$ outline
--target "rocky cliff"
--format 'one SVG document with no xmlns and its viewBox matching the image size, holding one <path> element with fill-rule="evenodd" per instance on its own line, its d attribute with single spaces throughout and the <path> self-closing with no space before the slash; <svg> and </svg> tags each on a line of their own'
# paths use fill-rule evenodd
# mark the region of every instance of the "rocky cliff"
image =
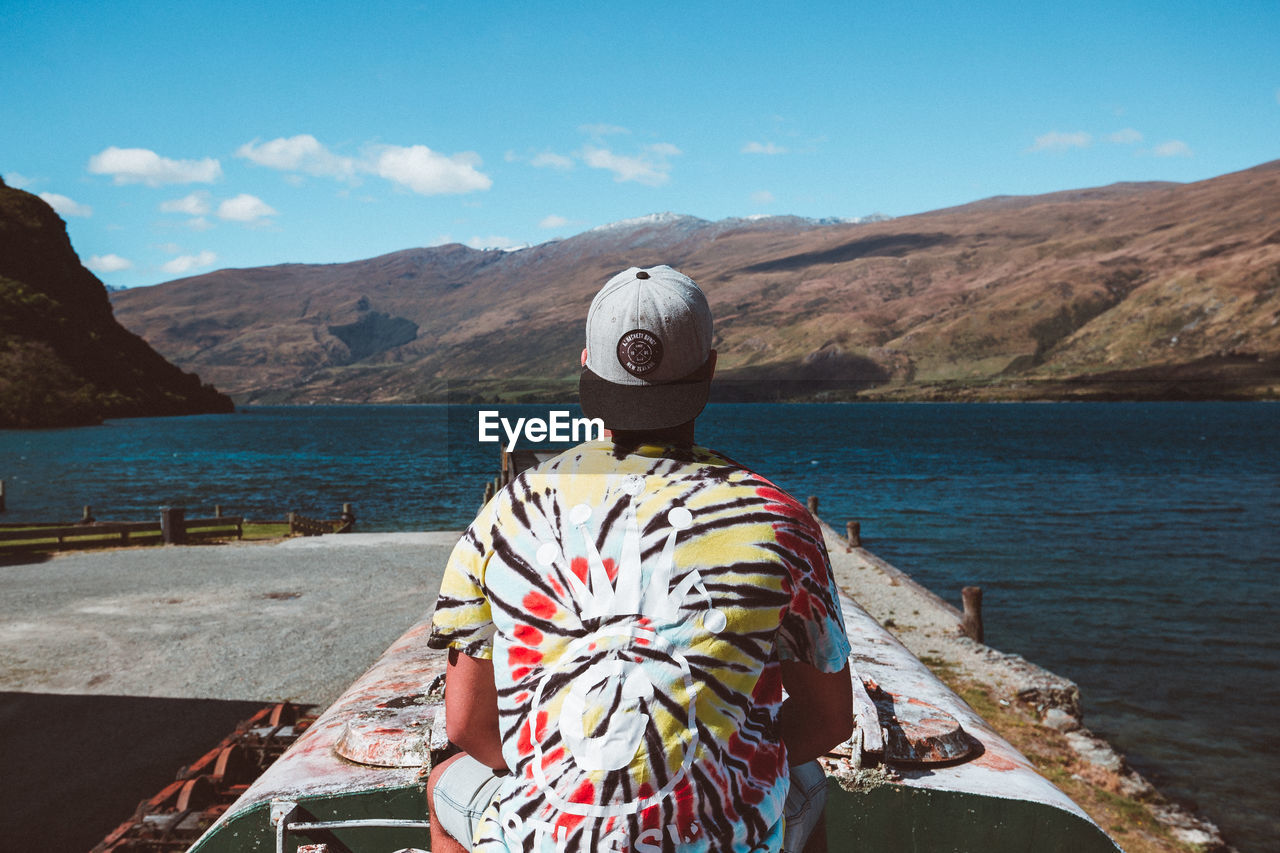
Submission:
<svg viewBox="0 0 1280 853">
<path fill-rule="evenodd" d="M 104 285 L 82 266 L 69 241 L 63 221 L 44 201 L 0 182 L 0 428 L 61 426 L 97 423 L 104 418 L 231 411 L 231 399 L 166 361 L 146 342 L 117 323 Z"/>
</svg>

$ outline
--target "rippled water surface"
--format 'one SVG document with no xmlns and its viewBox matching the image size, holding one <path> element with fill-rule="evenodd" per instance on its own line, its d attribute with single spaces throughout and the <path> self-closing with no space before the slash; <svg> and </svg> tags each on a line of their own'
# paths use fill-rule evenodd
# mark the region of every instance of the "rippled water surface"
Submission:
<svg viewBox="0 0 1280 853">
<path fill-rule="evenodd" d="M 1076 680 L 1082 687 L 1088 726 L 1112 739 L 1169 794 L 1198 803 L 1242 850 L 1276 850 L 1280 831 L 1280 636 L 1280 404 L 843 404 L 711 406 L 699 423 L 699 440 L 753 467 L 798 496 L 819 495 L 821 514 L 836 526 L 858 518 L 866 546 L 958 605 L 962 585 L 982 585 L 988 642 Z M 97 428 L 0 433 L 0 477 L 6 484 L 8 510 L 0 522 L 74 520 L 87 503 L 101 519 L 150 519 L 165 505 L 185 505 L 191 515 L 211 513 L 214 505 L 255 518 L 282 518 L 287 511 L 336 518 L 343 502 L 354 503 L 361 530 L 462 528 L 477 510 L 484 481 L 496 472 L 496 449 L 475 442 L 475 408 L 405 407 L 251 408 L 232 415 L 115 421 Z M 546 407 L 510 407 L 506 414 L 545 414 Z"/>
</svg>

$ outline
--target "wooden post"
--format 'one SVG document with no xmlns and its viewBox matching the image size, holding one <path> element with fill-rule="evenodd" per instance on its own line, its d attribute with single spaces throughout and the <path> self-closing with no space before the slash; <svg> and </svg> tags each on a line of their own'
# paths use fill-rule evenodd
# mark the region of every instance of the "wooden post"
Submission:
<svg viewBox="0 0 1280 853">
<path fill-rule="evenodd" d="M 4 512 L 6 508 L 5 505 L 5 488 L 4 481 L 0 478 L 0 512 Z"/>
<path fill-rule="evenodd" d="M 809 513 L 816 518 L 818 513 L 819 500 L 817 496 L 810 495 L 808 498 L 807 504 Z"/>
<path fill-rule="evenodd" d="M 287 519 L 289 526 L 289 532 L 292 536 L 296 531 L 296 518 L 297 514 L 291 511 L 287 513 Z"/>
<path fill-rule="evenodd" d="M 186 543 L 185 512 L 185 507 L 164 507 L 161 511 L 161 525 L 162 543 L 167 544 L 181 545 Z"/>
<path fill-rule="evenodd" d="M 963 607 L 963 619 L 961 627 L 964 635 L 979 642 L 984 642 L 984 633 L 981 609 L 982 603 L 982 588 L 977 586 L 967 586 L 962 589 Z"/>
<path fill-rule="evenodd" d="M 223 514 L 222 510 L 222 506 L 220 505 L 215 505 L 214 518 L 221 518 Z"/>
<path fill-rule="evenodd" d="M 94 523 L 95 519 L 92 513 L 92 507 L 86 504 L 83 508 L 82 519 L 77 523 L 82 524 L 89 524 Z"/>
<path fill-rule="evenodd" d="M 339 520 L 340 524 L 338 532 L 345 533 L 353 531 L 356 519 L 351 503 L 342 503 L 342 512 Z"/>
<path fill-rule="evenodd" d="M 853 520 L 848 520 L 846 526 L 847 550 L 851 551 L 852 549 L 861 547 L 860 528 L 860 522 Z"/>
<path fill-rule="evenodd" d="M 483 503 L 486 504 L 493 498 L 495 492 L 494 483 L 491 481 L 485 484 L 483 499 Z"/>
</svg>

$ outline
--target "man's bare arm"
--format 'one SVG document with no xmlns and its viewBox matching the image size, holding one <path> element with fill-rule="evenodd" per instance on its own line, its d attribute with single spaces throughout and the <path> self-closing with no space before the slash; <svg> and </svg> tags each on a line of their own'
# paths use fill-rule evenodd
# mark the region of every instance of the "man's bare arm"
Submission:
<svg viewBox="0 0 1280 853">
<path fill-rule="evenodd" d="M 789 765 L 798 765 L 819 757 L 850 737 L 853 729 L 852 689 L 848 665 L 837 673 L 825 673 L 806 663 L 785 661 L 781 665 L 782 681 L 788 695 L 780 713 L 780 735 L 787 748 Z"/>
<path fill-rule="evenodd" d="M 482 763 L 492 768 L 504 770 L 508 769 L 502 754 L 502 746 L 499 729 L 496 688 L 492 661 L 469 656 L 450 649 L 445 692 L 446 728 L 450 741 Z"/>
</svg>

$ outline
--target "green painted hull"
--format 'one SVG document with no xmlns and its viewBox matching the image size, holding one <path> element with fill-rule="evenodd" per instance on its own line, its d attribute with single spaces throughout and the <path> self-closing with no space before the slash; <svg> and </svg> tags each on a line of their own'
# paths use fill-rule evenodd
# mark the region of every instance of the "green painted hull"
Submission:
<svg viewBox="0 0 1280 853">
<path fill-rule="evenodd" d="M 825 820 L 828 844 L 832 851 L 863 850 L 894 853 L 1114 853 L 1116 846 L 1096 825 L 1073 814 L 1038 803 L 958 792 L 921 789 L 889 784 L 861 792 L 848 792 L 831 779 Z M 417 786 L 395 790 L 380 790 L 299 800 L 300 820 L 370 820 L 383 819 L 421 820 L 425 819 L 424 790 Z M 429 832 L 423 828 L 357 826 L 333 830 L 291 831 L 286 848 L 291 853 L 300 845 L 327 843 L 342 851 L 392 851 L 410 848 L 429 850 Z M 273 853 L 276 849 L 276 831 L 270 824 L 269 804 L 263 803 L 241 813 L 193 849 L 203 853 Z"/>
<path fill-rule="evenodd" d="M 1079 853 L 1115 853 L 1117 847 L 1097 825 L 1074 814 L 1040 803 L 953 791 L 930 790 L 890 784 L 864 792 L 847 792 L 831 779 L 826 814 L 828 844 L 831 851 L 876 851 L 880 853 Z"/>
<path fill-rule="evenodd" d="M 425 785 L 402 788 L 386 788 L 298 799 L 294 822 L 383 820 L 426 821 Z M 397 851 L 406 848 L 429 849 L 429 830 L 424 827 L 352 826 L 335 829 L 290 830 L 285 849 L 292 853 L 301 845 L 329 844 L 332 851 Z M 277 829 L 271 824 L 270 803 L 263 801 L 236 813 L 214 833 L 206 835 L 191 848 L 192 853 L 274 853 L 277 848 Z"/>
</svg>

